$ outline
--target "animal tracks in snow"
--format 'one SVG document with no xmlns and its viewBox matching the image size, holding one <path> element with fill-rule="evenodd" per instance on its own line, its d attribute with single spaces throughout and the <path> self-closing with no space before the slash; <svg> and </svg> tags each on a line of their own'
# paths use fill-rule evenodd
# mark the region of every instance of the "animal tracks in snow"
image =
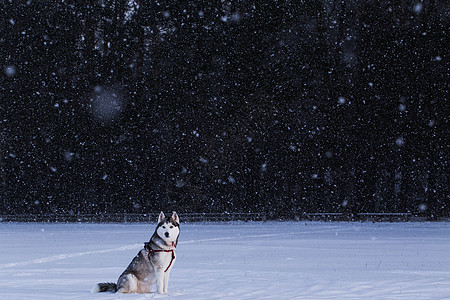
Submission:
<svg viewBox="0 0 450 300">
<path fill-rule="evenodd" d="M 135 245 L 130 245 L 117 248 L 101 250 L 81 252 L 75 253 L 70 253 L 57 255 L 46 257 L 25 261 L 20 262 L 10 263 L 0 265 L 0 269 L 12 268 L 19 266 L 25 266 L 35 264 L 39 264 L 57 261 L 66 259 L 76 257 L 95 254 L 99 254 L 111 252 L 129 250 L 138 248 L 142 246 L 141 244 L 133 244 Z"/>
<path fill-rule="evenodd" d="M 100 254 L 119 251 L 123 251 L 142 248 L 143 244 L 134 244 L 115 248 L 107 249 L 90 251 L 69 253 L 56 255 L 40 258 L 25 261 L 1 264 L 0 269 L 12 268 L 20 266 L 24 266 L 36 264 L 41 264 L 46 263 L 77 257 L 96 254 Z M 181 245 L 185 244 L 189 244 L 202 242 L 215 241 L 229 240 L 233 239 L 237 239 L 237 237 L 223 237 L 219 238 L 213 238 L 193 240 L 184 241 L 180 242 Z M 266 234 L 264 235 L 256 235 L 240 237 L 241 238 L 248 238 L 271 237 L 276 234 Z"/>
</svg>

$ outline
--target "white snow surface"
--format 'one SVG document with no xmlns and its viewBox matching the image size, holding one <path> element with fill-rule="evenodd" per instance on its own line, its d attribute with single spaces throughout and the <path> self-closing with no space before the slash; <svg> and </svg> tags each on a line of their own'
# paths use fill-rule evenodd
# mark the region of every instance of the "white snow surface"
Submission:
<svg viewBox="0 0 450 300">
<path fill-rule="evenodd" d="M 311 222 L 235 222 L 231 223 L 199 223 L 181 224 L 181 233 L 177 250 L 177 260 L 172 270 L 168 295 L 160 295 L 154 292 L 155 286 L 150 294 L 136 294 L 90 293 L 91 288 L 98 282 L 114 282 L 153 233 L 156 224 L 68 224 L 46 223 L 0 223 L 0 299 L 149 299 L 153 298 L 176 299 L 450 299 L 450 223 L 333 223 Z"/>
</svg>

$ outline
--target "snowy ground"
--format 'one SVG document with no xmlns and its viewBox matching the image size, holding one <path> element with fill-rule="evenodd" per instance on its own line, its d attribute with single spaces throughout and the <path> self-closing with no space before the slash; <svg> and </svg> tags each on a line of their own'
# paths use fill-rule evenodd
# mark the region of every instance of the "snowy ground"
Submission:
<svg viewBox="0 0 450 300">
<path fill-rule="evenodd" d="M 182 224 L 180 241 L 169 287 L 170 293 L 164 296 L 153 293 L 144 295 L 90 294 L 90 290 L 96 282 L 115 281 L 143 244 L 153 233 L 155 224 L 72 224 L 0 223 L 0 299 L 141 299 L 154 298 L 177 299 L 406 299 L 450 299 L 450 223 L 338 223 L 300 222 L 267 222 L 263 223 L 204 223 Z"/>
</svg>

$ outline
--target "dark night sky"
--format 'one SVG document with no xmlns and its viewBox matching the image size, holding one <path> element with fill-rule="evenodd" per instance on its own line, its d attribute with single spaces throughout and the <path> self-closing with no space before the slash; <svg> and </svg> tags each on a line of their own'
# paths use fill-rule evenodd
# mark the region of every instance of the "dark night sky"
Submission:
<svg viewBox="0 0 450 300">
<path fill-rule="evenodd" d="M 0 7 L 0 81 L 0 214 L 141 213 L 172 209 L 182 212 L 263 212 L 273 218 L 298 216 L 305 212 L 408 212 L 432 219 L 449 215 L 448 168 L 448 59 L 448 6 L 442 1 L 401 1 L 394 4 L 389 1 L 195 1 L 183 5 L 177 1 L 92 1 L 55 1 L 1 2 Z"/>
</svg>

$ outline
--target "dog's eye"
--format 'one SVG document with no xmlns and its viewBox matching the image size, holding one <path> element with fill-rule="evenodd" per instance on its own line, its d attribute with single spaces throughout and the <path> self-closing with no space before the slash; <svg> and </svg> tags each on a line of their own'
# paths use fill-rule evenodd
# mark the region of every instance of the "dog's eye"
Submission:
<svg viewBox="0 0 450 300">
<path fill-rule="evenodd" d="M 167 227 L 163 226 L 161 227 L 165 229 Z"/>
<path fill-rule="evenodd" d="M 171 230 L 174 226 L 170 226 Z"/>
</svg>

